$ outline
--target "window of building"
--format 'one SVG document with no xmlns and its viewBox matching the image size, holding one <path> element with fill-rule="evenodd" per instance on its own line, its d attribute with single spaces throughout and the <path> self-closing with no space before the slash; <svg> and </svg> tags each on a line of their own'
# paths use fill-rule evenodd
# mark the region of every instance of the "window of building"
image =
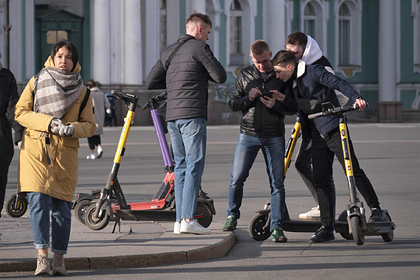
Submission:
<svg viewBox="0 0 420 280">
<path fill-rule="evenodd" d="M 361 56 L 362 52 L 361 47 L 361 38 L 362 34 L 361 27 L 361 20 L 362 6 L 361 1 L 351 0 L 345 0 L 335 9 L 336 17 L 336 38 L 337 38 L 335 46 L 336 52 L 336 68 L 335 66 L 336 72 L 342 72 L 347 78 L 351 78 L 355 73 L 361 71 Z"/>
<path fill-rule="evenodd" d="M 232 0 L 230 7 L 230 65 L 242 65 L 244 56 L 243 49 L 242 44 L 243 46 L 243 23 L 242 25 L 243 17 L 243 10 L 241 4 L 239 0 Z"/>
<path fill-rule="evenodd" d="M 47 39 L 47 44 L 51 44 L 52 45 L 61 40 L 68 40 L 68 35 L 67 31 L 63 30 L 49 30 L 48 32 L 47 30 L 46 41 Z"/>
<path fill-rule="evenodd" d="M 161 0 L 160 3 L 160 47 L 161 51 L 165 50 L 167 46 L 167 30 L 166 25 L 167 27 L 166 20 L 166 0 Z"/>
<path fill-rule="evenodd" d="M 350 65 L 350 42 L 351 14 L 349 9 L 346 3 L 343 3 L 340 8 L 339 11 L 339 64 L 342 65 Z"/>
<path fill-rule="evenodd" d="M 325 51 L 323 48 L 324 44 L 324 33 L 325 35 L 324 29 L 326 24 L 323 20 L 323 7 L 318 0 L 312 0 L 314 1 L 309 1 L 304 5 L 303 10 L 303 32 L 309 35 L 316 40 L 321 49 Z"/>
<path fill-rule="evenodd" d="M 311 37 L 315 38 L 316 36 L 315 32 L 316 28 L 316 15 L 315 10 L 312 4 L 310 2 L 305 6 L 304 13 L 304 33 L 311 36 Z"/>
</svg>

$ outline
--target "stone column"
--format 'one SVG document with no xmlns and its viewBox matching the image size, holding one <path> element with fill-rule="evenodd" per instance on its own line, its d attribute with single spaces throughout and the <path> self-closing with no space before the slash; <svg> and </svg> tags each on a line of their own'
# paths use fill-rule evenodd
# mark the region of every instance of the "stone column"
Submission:
<svg viewBox="0 0 420 280">
<path fill-rule="evenodd" d="M 94 4 L 94 10 L 93 17 L 94 15 L 93 30 L 93 44 L 92 55 L 93 59 L 92 63 L 93 67 L 93 79 L 103 84 L 110 84 L 110 17 L 109 0 L 97 0 L 93 2 Z"/>
<path fill-rule="evenodd" d="M 124 66 L 123 64 L 124 72 L 124 84 L 129 85 L 135 85 L 142 84 L 143 79 L 142 68 L 142 56 L 141 33 L 141 11 L 140 0 L 126 0 L 124 3 L 125 7 L 124 14 L 125 14 L 124 21 Z"/>
<path fill-rule="evenodd" d="M 396 63 L 396 24 L 395 1 L 391 0 L 381 0 L 379 3 L 379 33 L 378 37 L 379 41 L 378 58 L 378 82 L 379 104 L 379 117 L 380 121 L 384 121 L 401 120 L 401 102 L 396 102 L 397 98 L 396 73 L 398 66 Z"/>
<path fill-rule="evenodd" d="M 285 41 L 287 36 L 286 31 L 287 26 L 286 21 L 287 17 L 285 11 L 285 5 L 284 0 L 271 0 L 269 1 L 264 1 L 264 8 L 265 12 L 263 18 L 263 39 L 269 44 L 273 57 L 279 50 L 284 49 Z"/>
</svg>

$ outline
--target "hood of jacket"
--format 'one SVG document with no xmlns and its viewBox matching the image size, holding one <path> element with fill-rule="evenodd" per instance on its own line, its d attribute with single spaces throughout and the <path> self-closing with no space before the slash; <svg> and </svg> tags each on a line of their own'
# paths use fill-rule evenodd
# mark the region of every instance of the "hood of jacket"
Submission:
<svg viewBox="0 0 420 280">
<path fill-rule="evenodd" d="M 318 44 L 311 36 L 307 35 L 307 43 L 301 60 L 305 62 L 305 63 L 309 65 L 312 64 L 321 58 L 323 54 Z"/>
</svg>

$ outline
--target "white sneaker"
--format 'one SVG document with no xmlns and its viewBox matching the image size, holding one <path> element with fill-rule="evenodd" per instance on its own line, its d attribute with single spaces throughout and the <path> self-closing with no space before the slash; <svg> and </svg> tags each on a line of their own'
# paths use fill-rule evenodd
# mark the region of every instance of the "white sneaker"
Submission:
<svg viewBox="0 0 420 280">
<path fill-rule="evenodd" d="M 319 207 L 319 206 L 315 207 L 314 207 L 309 211 L 305 213 L 301 213 L 299 216 L 300 219 L 307 220 L 320 220 L 321 218 Z"/>
<path fill-rule="evenodd" d="M 189 222 L 182 220 L 180 230 L 181 233 L 187 233 L 203 235 L 210 234 L 211 232 L 211 230 L 200 225 L 197 221 L 198 220 L 193 220 Z"/>
<path fill-rule="evenodd" d="M 91 154 L 85 158 L 90 159 L 92 159 L 93 160 L 97 158 L 98 157 L 94 154 Z"/>
<path fill-rule="evenodd" d="M 64 258 L 62 256 L 61 258 L 54 255 L 51 265 L 52 269 L 51 275 L 66 275 L 67 273 L 65 266 Z"/>
<path fill-rule="evenodd" d="M 180 234 L 181 222 L 177 221 L 174 223 L 174 234 Z"/>
<path fill-rule="evenodd" d="M 97 154 L 96 158 L 98 158 L 98 159 L 102 157 L 103 153 L 103 149 L 102 148 L 98 148 L 97 150 Z"/>
</svg>

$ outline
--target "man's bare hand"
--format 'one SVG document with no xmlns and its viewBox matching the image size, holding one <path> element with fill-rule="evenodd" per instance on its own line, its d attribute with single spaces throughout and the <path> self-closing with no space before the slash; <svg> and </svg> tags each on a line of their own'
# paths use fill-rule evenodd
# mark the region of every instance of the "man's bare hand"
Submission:
<svg viewBox="0 0 420 280">
<path fill-rule="evenodd" d="M 271 90 L 269 91 L 273 93 L 273 97 L 277 100 L 281 102 L 283 102 L 285 98 L 285 95 L 277 90 Z"/>
<path fill-rule="evenodd" d="M 252 88 L 249 92 L 249 99 L 250 101 L 254 101 L 256 97 L 260 94 L 261 94 L 260 89 L 259 91 L 258 87 L 254 87 L 256 88 Z"/>
<path fill-rule="evenodd" d="M 366 107 L 366 103 L 363 99 L 359 98 L 360 99 L 357 99 L 353 106 L 353 108 L 356 108 L 354 109 L 358 108 L 359 111 L 361 111 Z"/>
<path fill-rule="evenodd" d="M 274 97 L 264 96 L 259 98 L 261 99 L 260 100 L 266 107 L 271 108 L 275 105 L 276 99 Z"/>
</svg>

